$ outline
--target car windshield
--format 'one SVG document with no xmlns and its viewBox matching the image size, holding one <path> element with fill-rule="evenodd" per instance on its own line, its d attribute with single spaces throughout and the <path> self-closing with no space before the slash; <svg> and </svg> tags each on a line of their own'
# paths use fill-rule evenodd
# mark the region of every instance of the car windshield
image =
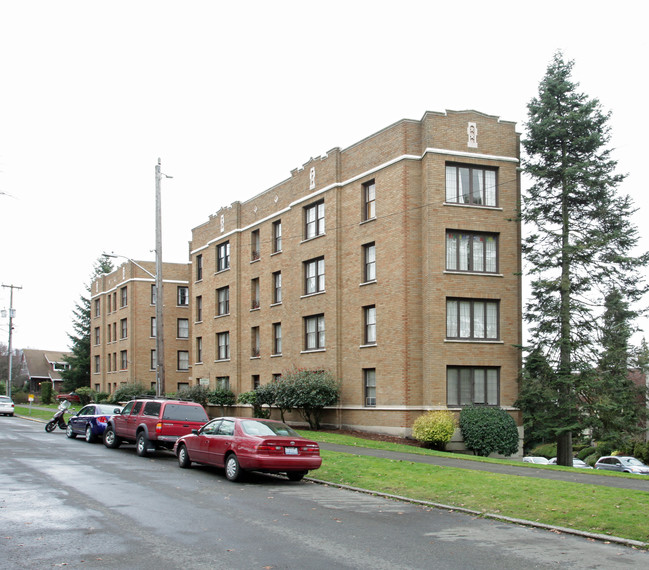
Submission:
<svg viewBox="0 0 649 570">
<path fill-rule="evenodd" d="M 632 457 L 627 457 L 629 458 L 620 458 L 620 459 L 624 464 L 632 466 L 642 466 L 644 465 L 641 461 L 637 459 Z"/>
<path fill-rule="evenodd" d="M 194 405 L 168 404 L 165 407 L 162 419 L 182 421 L 194 421 L 204 423 L 208 421 L 209 419 L 205 411 L 202 406 Z"/>
<path fill-rule="evenodd" d="M 265 436 L 271 436 L 276 435 L 280 436 L 301 437 L 297 432 L 287 425 L 280 422 L 271 422 L 252 420 L 245 420 L 241 422 L 242 430 L 248 435 Z"/>
</svg>

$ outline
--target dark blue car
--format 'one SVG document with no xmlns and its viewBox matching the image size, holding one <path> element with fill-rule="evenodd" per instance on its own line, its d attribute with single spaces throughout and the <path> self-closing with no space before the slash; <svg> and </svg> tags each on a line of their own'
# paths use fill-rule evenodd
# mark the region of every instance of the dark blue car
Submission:
<svg viewBox="0 0 649 570">
<path fill-rule="evenodd" d="M 77 435 L 84 435 L 87 442 L 91 443 L 102 437 L 108 421 L 114 415 L 123 409 L 119 406 L 108 404 L 90 404 L 85 406 L 76 414 L 69 418 L 66 434 L 68 438 L 76 438 Z"/>
</svg>

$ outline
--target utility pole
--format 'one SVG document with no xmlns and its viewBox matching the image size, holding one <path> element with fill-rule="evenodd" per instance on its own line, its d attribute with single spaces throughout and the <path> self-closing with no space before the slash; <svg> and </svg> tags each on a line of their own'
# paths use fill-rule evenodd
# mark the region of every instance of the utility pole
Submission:
<svg viewBox="0 0 649 570">
<path fill-rule="evenodd" d="M 163 296 L 163 281 L 162 248 L 161 207 L 161 181 L 162 175 L 169 179 L 173 177 L 161 173 L 161 161 L 159 157 L 155 170 L 155 226 L 156 240 L 155 250 L 156 272 L 155 280 L 156 296 L 156 361 L 157 365 L 156 392 L 156 396 L 163 396 L 165 392 L 165 358 L 164 349 Z"/>
<path fill-rule="evenodd" d="M 10 288 L 10 298 L 9 321 L 9 327 L 8 348 L 9 360 L 8 379 L 6 389 L 6 395 L 11 399 L 12 377 L 12 362 L 13 358 L 12 351 L 12 343 L 13 319 L 14 315 L 13 304 L 13 289 L 23 289 L 19 286 L 2 284 L 2 287 Z"/>
</svg>

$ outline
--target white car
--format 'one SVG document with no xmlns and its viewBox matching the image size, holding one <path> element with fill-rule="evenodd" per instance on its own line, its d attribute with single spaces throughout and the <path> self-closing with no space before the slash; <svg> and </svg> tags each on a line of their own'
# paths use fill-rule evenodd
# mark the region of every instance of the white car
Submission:
<svg viewBox="0 0 649 570">
<path fill-rule="evenodd" d="M 523 462 L 530 463 L 547 465 L 549 462 L 547 458 L 539 456 L 529 456 L 523 458 Z"/>
<path fill-rule="evenodd" d="M 9 396 L 0 396 L 0 414 L 3 415 L 14 416 L 14 403 Z"/>
<path fill-rule="evenodd" d="M 582 460 L 577 458 L 573 458 L 573 467 L 577 468 L 592 469 L 594 468 L 592 467 L 587 464 Z M 555 465 L 557 464 L 557 459 L 556 457 L 549 460 L 549 463 Z"/>
</svg>

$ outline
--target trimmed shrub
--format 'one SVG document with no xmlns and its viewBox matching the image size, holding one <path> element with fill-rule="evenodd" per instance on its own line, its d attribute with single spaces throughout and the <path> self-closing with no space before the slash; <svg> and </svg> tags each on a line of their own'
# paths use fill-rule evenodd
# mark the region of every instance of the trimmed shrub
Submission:
<svg viewBox="0 0 649 570">
<path fill-rule="evenodd" d="M 145 389 L 140 383 L 131 383 L 133 384 L 128 384 L 117 389 L 110 398 L 110 403 L 115 404 L 122 402 L 126 402 L 143 395 L 155 395 L 155 391 Z"/>
<path fill-rule="evenodd" d="M 43 382 L 40 386 L 41 393 L 40 394 L 40 399 L 42 404 L 52 404 L 53 391 L 52 382 Z"/>
<path fill-rule="evenodd" d="M 536 456 L 541 456 L 550 459 L 557 456 L 557 443 L 548 443 L 537 446 L 531 451 L 531 455 Z"/>
<path fill-rule="evenodd" d="M 468 407 L 461 410 L 459 424 L 466 447 L 477 455 L 486 457 L 492 453 L 498 453 L 504 456 L 509 456 L 517 453 L 519 441 L 518 432 L 515 421 L 507 412 L 500 408 L 484 407 Z"/>
<path fill-rule="evenodd" d="M 209 395 L 209 389 L 203 386 L 197 385 L 179 390 L 176 395 L 176 399 L 187 400 L 192 401 L 200 404 L 203 406 L 207 406 Z"/>
<path fill-rule="evenodd" d="M 75 390 L 75 393 L 79 396 L 80 400 L 80 405 L 84 406 L 88 404 L 92 401 L 95 401 L 96 394 L 94 390 L 89 387 L 80 387 Z"/>
<path fill-rule="evenodd" d="M 109 403 L 110 394 L 106 392 L 97 392 L 95 396 L 97 404 L 98 403 Z"/>
<path fill-rule="evenodd" d="M 338 402 L 340 387 L 340 383 L 335 380 L 331 372 L 324 370 L 315 370 L 296 369 L 283 373 L 281 379 L 275 382 L 275 405 L 282 410 L 296 409 L 308 423 L 311 429 L 316 430 L 320 428 L 320 421 L 325 407 L 334 405 Z"/>
<path fill-rule="evenodd" d="M 454 414 L 448 411 L 441 411 L 431 411 L 418 417 L 413 424 L 412 433 L 413 437 L 426 446 L 434 449 L 443 450 L 452 437 L 456 427 L 456 422 Z"/>
<path fill-rule="evenodd" d="M 227 389 L 218 388 L 208 394 L 208 400 L 209 404 L 214 405 L 221 406 L 223 415 L 225 412 L 225 407 L 232 406 L 236 403 L 236 399 L 235 395 L 231 390 Z"/>
<path fill-rule="evenodd" d="M 596 453 L 596 448 L 592 446 L 590 446 L 585 448 L 578 452 L 577 457 L 578 458 L 586 462 L 586 458 Z"/>
</svg>

